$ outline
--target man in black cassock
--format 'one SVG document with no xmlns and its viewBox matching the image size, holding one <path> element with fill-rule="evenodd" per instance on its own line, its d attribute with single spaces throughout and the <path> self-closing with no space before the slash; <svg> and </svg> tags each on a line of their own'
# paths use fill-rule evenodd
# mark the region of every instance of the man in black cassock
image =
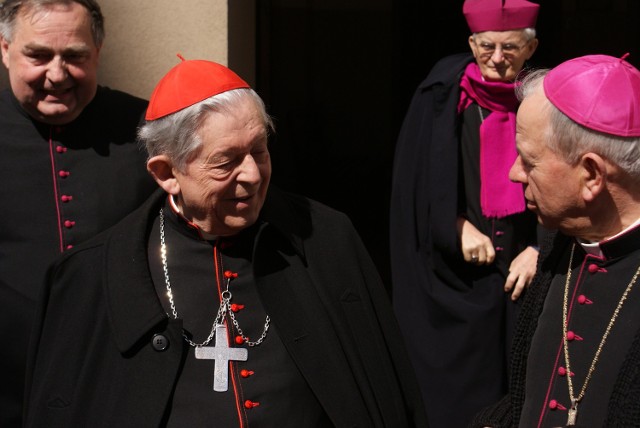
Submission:
<svg viewBox="0 0 640 428">
<path fill-rule="evenodd" d="M 537 256 L 537 228 L 534 215 L 526 211 L 521 185 L 508 182 L 508 171 L 515 158 L 515 113 L 517 106 L 514 80 L 537 48 L 535 28 L 539 5 L 525 0 L 466 0 L 462 9 L 472 34 L 469 38 L 470 53 L 449 56 L 439 61 L 417 89 L 404 121 L 396 146 L 390 212 L 390 244 L 393 302 L 422 391 L 430 425 L 443 428 L 466 427 L 476 412 L 503 396 L 507 389 L 508 349 L 519 306 L 518 298 L 534 276 Z"/>
<path fill-rule="evenodd" d="M 39 0 L 6 0 L 0 4 L 0 44 L 3 62 L 9 73 L 10 88 L 0 92 L 0 177 L 3 185 L 0 189 L 0 314 L 1 335 L 4 341 L 0 354 L 3 374 L 0 384 L 0 427 L 20 427 L 27 346 L 38 292 L 43 283 L 47 267 L 55 257 L 114 224 L 146 200 L 156 187 L 144 169 L 145 155 L 135 142 L 136 128 L 144 112 L 147 101 L 97 85 L 98 56 L 104 40 L 103 18 L 98 4 L 92 0 L 45 1 Z"/>
<path fill-rule="evenodd" d="M 161 188 L 143 206 L 101 236 L 73 249 L 52 266 L 41 304 L 30 367 L 26 427 L 63 426 L 181 427 L 190 426 L 253 427 L 427 427 L 419 390 L 383 285 L 358 235 L 346 216 L 318 203 L 269 186 L 271 166 L 267 142 L 272 123 L 259 96 L 232 71 L 211 61 L 182 61 L 161 80 L 152 95 L 140 136 L 149 151 L 148 170 Z"/>
<path fill-rule="evenodd" d="M 478 416 L 474 426 L 510 427 L 514 426 L 535 427 L 579 426 L 586 427 L 638 427 L 640 422 L 640 286 L 637 282 L 640 264 L 640 72 L 623 59 L 604 55 L 590 55 L 567 61 L 548 72 L 538 72 L 527 77 L 522 88 L 523 100 L 517 115 L 517 143 L 519 155 L 510 172 L 511 179 L 524 185 L 528 208 L 535 213 L 542 224 L 559 232 L 542 245 L 538 271 L 525 299 L 514 341 L 509 393 L 503 400 Z"/>
</svg>

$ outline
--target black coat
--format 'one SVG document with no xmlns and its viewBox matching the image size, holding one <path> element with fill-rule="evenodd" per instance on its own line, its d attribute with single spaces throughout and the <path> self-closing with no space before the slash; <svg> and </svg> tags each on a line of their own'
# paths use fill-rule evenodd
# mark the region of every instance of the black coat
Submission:
<svg viewBox="0 0 640 428">
<path fill-rule="evenodd" d="M 337 427 L 403 427 L 426 426 L 419 391 L 383 286 L 373 264 L 349 220 L 344 215 L 304 198 L 284 194 L 271 188 L 260 218 L 270 225 L 259 237 L 254 252 L 254 275 L 261 299 L 288 352 L 331 420 Z M 100 237 L 65 255 L 50 269 L 48 285 L 41 306 L 33 346 L 35 358 L 30 362 L 27 419 L 27 427 L 89 426 L 160 427 L 188 345 L 181 338 L 182 320 L 169 320 L 158 298 L 149 272 L 146 246 L 150 227 L 166 196 L 160 192 L 138 210 Z M 151 343 L 154 334 L 163 334 L 170 344 L 164 352 L 155 351 Z"/>
<path fill-rule="evenodd" d="M 64 251 L 113 225 L 144 202 L 157 187 L 145 168 L 146 152 L 136 144 L 136 128 L 146 108 L 147 101 L 121 92 L 99 86 L 95 97 L 76 120 L 64 126 L 51 126 L 31 120 L 8 88 L 0 93 L 0 179 L 3 184 L 0 189 L 0 315 L 1 335 L 8 345 L 0 350 L 3 374 L 0 384 L 0 427 L 20 427 L 21 408 L 27 348 L 37 296 L 50 263 Z"/>
<path fill-rule="evenodd" d="M 390 214 L 390 245 L 394 306 L 422 391 L 430 424 L 436 427 L 459 427 L 468 424 L 475 413 L 506 393 L 508 350 L 511 327 L 515 322 L 517 307 L 503 290 L 509 264 L 514 257 L 535 239 L 536 225 L 535 218 L 525 218 L 531 213 L 523 213 L 501 219 L 486 219 L 483 227 L 476 223 L 476 227 L 492 239 L 495 248 L 504 250 L 490 266 L 474 266 L 464 261 L 458 242 L 456 223 L 458 215 L 465 212 L 466 197 L 474 191 L 466 187 L 463 179 L 474 175 L 467 170 L 463 176 L 461 157 L 462 130 L 466 129 L 470 146 L 479 147 L 480 119 L 475 106 L 459 115 L 460 80 L 466 66 L 474 60 L 470 54 L 458 54 L 440 60 L 416 90 L 399 135 L 395 153 Z M 499 221 L 501 225 L 510 224 L 509 230 L 495 227 Z M 479 148 L 476 158 L 469 162 L 479 162 Z"/>
<path fill-rule="evenodd" d="M 566 272 L 566 264 L 573 239 L 560 233 L 549 234 L 542 246 L 536 276 L 524 301 L 514 340 L 512 364 L 509 385 L 509 394 L 497 403 L 485 409 L 477 415 L 472 426 L 479 428 L 488 426 L 498 428 L 518 427 L 524 406 L 528 359 L 533 338 L 550 291 L 550 286 L 555 276 Z M 640 331 L 636 331 L 633 342 L 615 345 L 618 349 L 613 352 L 625 352 L 624 362 L 616 375 L 610 377 L 615 380 L 611 397 L 600 397 L 608 402 L 604 427 L 640 427 Z M 631 248 L 638 248 L 637 244 L 640 230 L 636 229 L 631 236 Z M 578 426 L 586 427 L 591 426 L 587 420 L 581 419 L 578 411 Z M 587 394 L 599 394 L 597 389 L 587 390 Z M 582 357 L 590 362 L 593 355 L 586 355 Z M 601 360 L 598 364 L 607 364 Z"/>
</svg>

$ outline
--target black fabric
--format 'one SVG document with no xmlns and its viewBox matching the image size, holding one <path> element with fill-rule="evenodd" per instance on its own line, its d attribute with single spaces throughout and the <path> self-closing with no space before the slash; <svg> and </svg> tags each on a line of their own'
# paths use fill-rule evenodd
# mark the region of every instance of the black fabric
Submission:
<svg viewBox="0 0 640 428">
<path fill-rule="evenodd" d="M 213 392 L 214 361 L 195 359 L 194 347 L 188 347 L 167 413 L 167 427 L 197 427 L 210 425 L 212 420 L 222 427 L 240 426 L 240 420 L 249 426 L 277 426 L 285 419 L 290 426 L 332 426 L 309 387 L 287 352 L 279 336 L 277 327 L 270 324 L 267 336 L 261 344 L 253 347 L 235 344 L 234 339 L 239 334 L 228 315 L 223 319 L 229 330 L 230 347 L 242 346 L 248 349 L 248 361 L 231 362 L 229 372 L 229 388 L 227 392 Z M 167 262 L 175 306 L 187 335 L 197 343 L 203 343 L 209 334 L 220 304 L 220 293 L 226 290 L 223 272 L 228 270 L 239 275 L 228 283 L 232 304 L 242 304 L 242 309 L 234 313 L 241 329 L 250 340 L 256 341 L 262 333 L 267 315 L 258 294 L 252 270 L 252 256 L 255 238 L 265 223 L 256 224 L 235 236 L 212 241 L 201 238 L 199 232 L 171 210 L 167 202 L 164 207 Z M 154 222 L 149 241 L 149 263 L 155 288 L 166 312 L 171 316 L 172 310 L 168 299 L 160 253 L 159 220 Z M 243 405 L 244 399 L 259 404 L 256 408 L 246 409 Z M 291 412 L 292 408 L 303 408 L 305 412 Z M 242 370 L 250 371 L 250 376 L 242 377 Z M 216 278 L 216 264 L 220 283 Z"/>
<path fill-rule="evenodd" d="M 540 325 L 540 317 L 550 295 L 550 288 L 556 277 L 561 277 L 566 274 L 568 256 L 573 239 L 559 233 L 549 235 L 548 240 L 542 244 L 537 273 L 525 299 L 514 340 L 511 376 L 508 395 L 499 402 L 484 409 L 475 417 L 472 427 L 517 427 L 520 421 L 526 396 L 527 371 L 533 338 Z M 592 425 L 590 420 L 581 419 L 580 406 L 578 413 L 578 426 L 594 426 L 621 427 L 640 426 L 640 413 L 638 404 L 640 396 L 640 330 L 630 326 L 631 331 L 623 332 L 628 335 L 626 343 L 618 343 L 612 352 L 624 354 L 622 365 L 616 364 L 619 369 L 609 381 L 615 380 L 611 394 L 600 394 L 597 389 L 592 399 L 604 400 L 608 404 L 604 423 Z M 640 236 L 639 227 L 624 236 L 609 243 L 609 247 L 603 246 L 604 257 L 617 258 L 637 247 Z M 622 310 L 637 314 L 638 301 Z M 626 261 L 637 266 L 637 256 L 631 256 Z M 624 275 L 620 280 L 626 285 L 630 275 Z M 607 362 L 603 360 L 599 363 L 602 370 L 607 370 L 601 365 Z M 585 358 L 590 359 L 592 353 Z M 541 408 L 543 403 L 538 403 Z"/>
<path fill-rule="evenodd" d="M 260 219 L 268 223 L 257 239 L 253 255 L 253 272 L 259 296 L 285 349 L 334 427 L 402 427 L 427 426 L 418 388 L 384 289 L 374 266 L 349 220 L 344 215 L 304 198 L 290 195 L 270 188 Z M 50 269 L 48 285 L 41 304 L 33 346 L 34 351 L 28 370 L 28 427 L 53 426 L 101 426 L 152 427 L 163 426 L 188 345 L 181 338 L 182 320 L 169 320 L 157 295 L 148 266 L 147 247 L 150 230 L 167 195 L 159 192 L 142 207 L 103 235 L 66 254 Z M 153 334 L 162 334 L 170 344 L 164 351 L 156 351 L 152 345 Z M 304 408 L 295 407 L 290 412 L 305 412 Z"/>
<path fill-rule="evenodd" d="M 146 171 L 145 164 L 146 155 L 135 142 L 137 125 L 146 107 L 146 101 L 121 92 L 99 87 L 96 96 L 76 120 L 66 126 L 51 126 L 33 121 L 20 106 L 9 89 L 0 93 L 0 143 L 2 150 L 0 161 L 0 175 L 3 185 L 0 189 L 0 321 L 3 339 L 9 340 L 0 352 L 4 375 L 0 387 L 0 427 L 20 427 L 21 407 L 27 346 L 36 299 L 43 282 L 46 269 L 53 259 L 68 248 L 83 241 L 114 224 L 141 204 L 157 187 Z"/>
<path fill-rule="evenodd" d="M 511 260 L 527 246 L 536 243 L 536 219 L 528 212 L 501 219 L 489 219 L 482 216 L 479 201 L 479 128 L 481 121 L 477 104 L 472 104 L 462 115 L 457 113 L 460 76 L 473 58 L 470 54 L 459 54 L 441 60 L 417 89 L 402 126 L 395 152 L 390 218 L 390 242 L 394 308 L 404 335 L 420 384 L 430 424 L 435 427 L 462 427 L 469 423 L 476 412 L 503 396 L 507 390 L 508 356 L 509 342 L 519 307 L 503 289 Z M 456 221 L 459 214 L 465 216 L 483 233 L 491 238 L 497 253 L 496 263 L 488 266 L 476 266 L 465 262 L 457 242 Z"/>
<path fill-rule="evenodd" d="M 580 391 L 601 339 L 619 301 L 629 282 L 636 272 L 640 261 L 640 232 L 623 255 L 615 258 L 599 257 L 585 253 L 580 245 L 576 246 L 568 300 L 568 331 L 575 333 L 579 338 L 569 342 L 570 363 L 575 394 Z M 541 426 L 551 427 L 563 425 L 567 419 L 567 412 L 560 407 L 552 410 L 547 404 L 553 400 L 568 409 L 570 402 L 566 378 L 557 371 L 565 366 L 562 344 L 562 306 L 569 253 L 559 265 L 564 272 L 554 276 L 532 343 L 528 358 L 525 404 L 520 421 L 525 426 L 531 426 L 541 421 Z M 640 294 L 634 287 L 629 293 L 604 345 L 598 363 L 579 406 L 579 421 L 588 421 L 591 426 L 603 426 L 607 411 L 607 397 L 611 396 L 615 380 L 636 331 L 640 331 L 640 319 L 635 308 L 640 308 Z M 578 296 L 584 296 L 584 303 L 579 303 Z"/>
</svg>

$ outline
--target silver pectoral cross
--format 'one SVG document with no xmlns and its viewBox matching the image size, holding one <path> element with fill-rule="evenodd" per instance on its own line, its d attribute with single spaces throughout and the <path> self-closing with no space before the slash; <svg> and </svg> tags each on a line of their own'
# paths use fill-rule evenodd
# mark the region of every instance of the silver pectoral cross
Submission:
<svg viewBox="0 0 640 428">
<path fill-rule="evenodd" d="M 566 425 L 569 426 L 576 426 L 577 410 L 578 404 L 576 400 L 572 400 L 572 404 L 570 408 L 568 410 L 568 417 Z"/>
<path fill-rule="evenodd" d="M 210 347 L 200 346 L 195 348 L 195 357 L 198 359 L 211 359 L 215 360 L 213 390 L 217 392 L 226 392 L 228 389 L 228 377 L 229 361 L 246 361 L 248 357 L 248 350 L 245 348 L 229 348 L 227 340 L 227 330 L 226 326 L 222 324 L 218 324 L 215 328 L 215 347 Z"/>
</svg>

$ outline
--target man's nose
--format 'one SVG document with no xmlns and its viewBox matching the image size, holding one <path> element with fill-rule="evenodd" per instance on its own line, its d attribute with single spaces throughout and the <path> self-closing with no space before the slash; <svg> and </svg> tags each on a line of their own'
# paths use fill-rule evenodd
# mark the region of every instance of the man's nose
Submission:
<svg viewBox="0 0 640 428">
<path fill-rule="evenodd" d="M 57 84 L 65 81 L 68 74 L 65 62 L 61 57 L 54 57 L 49 64 L 46 75 L 47 80 L 55 84 Z"/>
<path fill-rule="evenodd" d="M 239 167 L 240 171 L 237 177 L 238 181 L 240 181 L 252 183 L 256 183 L 260 181 L 261 177 L 260 169 L 256 161 L 252 155 L 248 153 L 243 160 L 243 161 Z"/>
<path fill-rule="evenodd" d="M 497 45 L 495 48 L 494 52 L 492 53 L 491 58 L 492 62 L 497 63 L 502 63 L 504 60 L 504 54 L 501 46 Z"/>
<path fill-rule="evenodd" d="M 511 167 L 509 171 L 509 179 L 513 182 L 526 183 L 526 175 L 524 169 L 522 165 L 522 161 L 520 156 L 518 156 Z"/>
</svg>

